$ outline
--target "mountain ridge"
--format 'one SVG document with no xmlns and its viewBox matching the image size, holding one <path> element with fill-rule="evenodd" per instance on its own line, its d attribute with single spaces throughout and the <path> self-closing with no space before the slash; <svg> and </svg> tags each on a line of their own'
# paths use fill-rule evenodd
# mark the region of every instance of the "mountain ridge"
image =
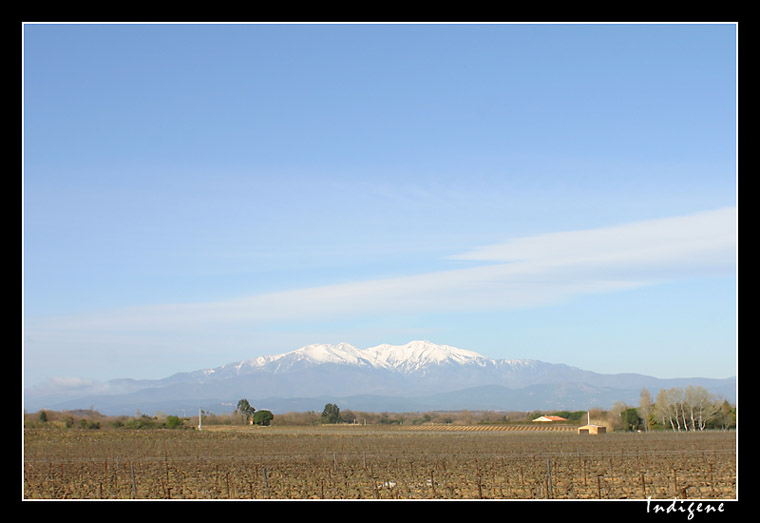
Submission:
<svg viewBox="0 0 760 523">
<path fill-rule="evenodd" d="M 331 363 L 365 365 L 395 370 L 414 370 L 433 364 L 457 363 L 461 364 L 503 361 L 514 362 L 529 362 L 537 360 L 493 360 L 475 352 L 446 345 L 438 345 L 426 340 L 416 340 L 403 345 L 384 344 L 364 349 L 359 349 L 343 341 L 337 345 L 323 344 L 307 345 L 295 350 L 270 356 L 261 356 L 257 358 L 230 363 L 211 369 L 207 369 L 206 372 L 217 372 L 217 369 L 224 371 L 234 368 L 239 370 L 248 367 L 264 367 L 276 363 L 282 367 L 283 361 L 310 361 L 317 364 Z"/>
<path fill-rule="evenodd" d="M 158 380 L 117 379 L 99 385 L 44 395 L 31 390 L 25 393 L 25 408 L 58 410 L 94 406 L 103 413 L 147 412 L 151 409 L 174 413 L 189 409 L 202 408 L 213 411 L 233 405 L 241 398 L 267 400 L 272 408 L 300 405 L 313 407 L 315 399 L 342 400 L 348 408 L 359 410 L 381 409 L 385 406 L 445 410 L 454 406 L 474 410 L 521 410 L 607 407 L 615 401 L 625 401 L 636 405 L 641 388 L 650 388 L 654 396 L 659 389 L 690 384 L 699 385 L 732 401 L 735 397 L 736 379 L 681 378 L 663 379 L 631 373 L 601 374 L 566 365 L 530 359 L 490 359 L 476 352 L 422 340 L 415 340 L 403 345 L 383 344 L 361 350 L 348 343 L 307 345 L 292 351 L 228 363 L 209 369 L 177 373 Z"/>
</svg>

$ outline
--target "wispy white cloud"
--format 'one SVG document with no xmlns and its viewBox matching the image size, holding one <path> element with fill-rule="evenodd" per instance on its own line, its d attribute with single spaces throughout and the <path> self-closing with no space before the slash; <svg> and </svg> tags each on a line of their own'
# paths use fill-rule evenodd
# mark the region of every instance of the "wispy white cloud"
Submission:
<svg viewBox="0 0 760 523">
<path fill-rule="evenodd" d="M 705 261 L 691 256 L 709 256 L 708 262 L 724 263 L 726 254 L 733 255 L 736 241 L 736 209 L 732 207 L 687 216 L 645 221 L 610 227 L 576 231 L 558 232 L 513 240 L 508 242 L 485 247 L 450 257 L 456 259 L 499 262 L 514 261 L 552 261 L 554 265 L 581 264 L 658 264 L 678 263 L 688 270 L 704 265 Z"/>
<path fill-rule="evenodd" d="M 253 326 L 280 321 L 352 318 L 364 315 L 472 311 L 531 307 L 554 303 L 584 294 L 615 291 L 674 279 L 729 273 L 735 269 L 736 237 L 736 208 L 728 208 L 688 216 L 646 221 L 590 230 L 560 232 L 518 239 L 454 255 L 452 259 L 486 262 L 480 266 L 414 275 L 276 292 L 220 302 L 155 305 L 84 315 L 35 320 L 29 331 L 39 330 L 37 335 L 85 332 L 89 333 L 188 330 L 210 326 L 241 325 Z"/>
</svg>

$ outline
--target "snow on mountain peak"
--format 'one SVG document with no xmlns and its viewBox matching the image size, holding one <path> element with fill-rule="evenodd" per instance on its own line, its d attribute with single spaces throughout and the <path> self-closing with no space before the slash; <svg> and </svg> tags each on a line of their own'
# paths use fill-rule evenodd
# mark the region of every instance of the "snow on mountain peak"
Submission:
<svg viewBox="0 0 760 523">
<path fill-rule="evenodd" d="M 439 345 L 426 340 L 417 340 L 401 345 L 384 344 L 364 349 L 359 349 L 348 343 L 343 342 L 336 345 L 326 344 L 311 344 L 289 352 L 268 356 L 261 356 L 257 358 L 223 366 L 221 368 L 236 373 L 255 368 L 267 368 L 273 372 L 285 371 L 294 365 L 307 364 L 319 365 L 324 364 L 336 364 L 378 368 L 405 373 L 433 366 L 456 364 L 460 365 L 473 364 L 481 365 L 495 364 L 496 362 L 475 352 L 446 345 Z"/>
<path fill-rule="evenodd" d="M 372 359 L 377 366 L 390 367 L 407 370 L 423 367 L 430 364 L 442 364 L 447 362 L 463 364 L 485 359 L 484 357 L 474 352 L 445 345 L 438 345 L 428 341 L 413 341 L 403 345 L 397 346 L 385 344 L 366 349 L 367 353 L 372 355 Z"/>
<path fill-rule="evenodd" d="M 487 359 L 474 352 L 445 345 L 438 345 L 429 341 L 416 340 L 403 345 L 382 344 L 375 347 L 364 349 L 359 349 L 345 342 L 337 345 L 323 344 L 316 344 L 308 345 L 294 351 L 268 358 L 268 361 L 280 360 L 280 364 L 308 361 L 315 364 L 329 363 L 367 366 L 392 370 L 408 371 L 423 368 L 429 365 L 451 363 L 463 364 L 477 361 L 481 362 Z"/>
<path fill-rule="evenodd" d="M 360 350 L 348 343 L 342 342 L 337 345 L 321 344 L 313 344 L 305 346 L 288 354 L 292 355 L 299 358 L 308 359 L 318 363 L 330 363 L 361 364 L 363 359 Z"/>
</svg>

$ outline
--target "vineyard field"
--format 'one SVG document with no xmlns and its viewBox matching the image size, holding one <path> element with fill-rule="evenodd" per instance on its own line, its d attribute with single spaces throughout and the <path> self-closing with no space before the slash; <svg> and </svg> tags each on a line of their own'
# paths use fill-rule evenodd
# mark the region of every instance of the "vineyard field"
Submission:
<svg viewBox="0 0 760 523">
<path fill-rule="evenodd" d="M 23 497 L 27 499 L 650 499 L 736 499 L 737 483 L 736 431 L 629 433 L 581 435 L 572 430 L 487 430 L 483 427 L 396 427 L 362 426 L 277 427 L 238 426 L 198 430 L 64 430 L 30 429 L 24 430 Z"/>
</svg>

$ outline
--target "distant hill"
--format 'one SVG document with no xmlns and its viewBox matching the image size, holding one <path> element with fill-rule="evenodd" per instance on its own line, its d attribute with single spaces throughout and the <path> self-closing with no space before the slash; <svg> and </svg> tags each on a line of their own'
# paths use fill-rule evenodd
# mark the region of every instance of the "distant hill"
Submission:
<svg viewBox="0 0 760 523">
<path fill-rule="evenodd" d="M 662 379 L 636 374 L 598 374 L 566 365 L 527 359 L 491 359 L 471 351 L 424 341 L 413 341 L 405 345 L 383 345 L 361 350 L 346 343 L 336 345 L 314 344 L 290 352 L 226 364 L 215 368 L 175 374 L 160 380 L 121 379 L 73 390 L 25 390 L 24 407 L 31 412 L 42 409 L 61 410 L 91 407 L 107 415 L 162 412 L 169 414 L 190 415 L 200 408 L 215 413 L 231 412 L 240 398 L 247 398 L 254 406 L 278 412 L 321 410 L 328 401 L 346 409 L 380 412 L 401 412 L 435 410 L 581 410 L 595 407 L 608 408 L 618 400 L 636 406 L 642 388 L 647 388 L 654 396 L 662 388 L 700 386 L 732 402 L 736 400 L 736 379 L 681 378 Z"/>
</svg>

